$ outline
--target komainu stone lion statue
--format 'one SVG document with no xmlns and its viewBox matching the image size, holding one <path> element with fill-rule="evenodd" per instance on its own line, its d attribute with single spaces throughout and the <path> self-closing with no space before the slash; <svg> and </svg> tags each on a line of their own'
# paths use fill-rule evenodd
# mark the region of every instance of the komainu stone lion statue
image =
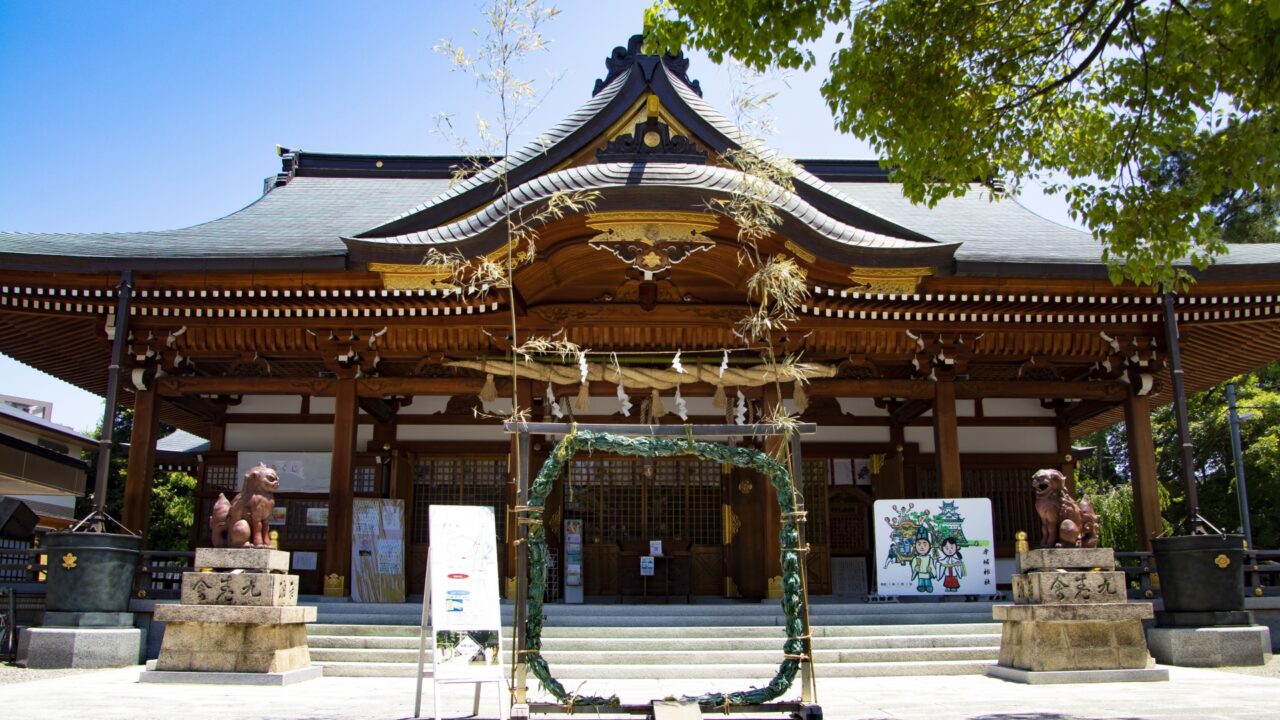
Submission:
<svg viewBox="0 0 1280 720">
<path fill-rule="evenodd" d="M 274 494 L 279 488 L 277 472 L 261 463 L 246 473 L 241 491 L 230 502 L 221 492 L 214 506 L 209 520 L 213 547 L 270 547 L 269 523 L 275 503 Z"/>
<path fill-rule="evenodd" d="M 1036 496 L 1035 509 L 1041 520 L 1041 534 L 1040 547 L 1074 547 L 1095 548 L 1098 542 L 1098 518 L 1087 498 L 1082 497 L 1078 503 L 1067 490 L 1065 475 L 1053 469 L 1041 469 L 1031 479 Z"/>
</svg>

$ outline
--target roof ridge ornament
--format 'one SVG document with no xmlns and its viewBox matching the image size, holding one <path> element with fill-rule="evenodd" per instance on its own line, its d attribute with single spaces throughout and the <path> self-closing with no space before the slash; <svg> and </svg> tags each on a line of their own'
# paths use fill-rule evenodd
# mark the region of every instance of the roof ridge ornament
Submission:
<svg viewBox="0 0 1280 720">
<path fill-rule="evenodd" d="M 607 74 L 605 78 L 596 80 L 592 95 L 597 95 L 607 86 L 634 66 L 639 65 L 646 82 L 651 82 L 660 60 L 670 72 L 683 82 L 701 98 L 702 92 L 699 81 L 688 78 L 689 59 L 681 52 L 673 54 L 667 53 L 660 56 L 643 54 L 644 35 L 638 34 L 630 37 L 626 46 L 616 46 L 606 61 Z"/>
</svg>

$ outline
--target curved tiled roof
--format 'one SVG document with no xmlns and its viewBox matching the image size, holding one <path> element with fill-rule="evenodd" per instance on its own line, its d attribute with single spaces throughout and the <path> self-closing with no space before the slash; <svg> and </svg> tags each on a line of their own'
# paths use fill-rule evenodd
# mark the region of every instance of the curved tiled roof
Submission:
<svg viewBox="0 0 1280 720">
<path fill-rule="evenodd" d="M 59 257 L 59 265 L 97 269 L 116 267 L 142 268 L 169 266 L 199 260 L 203 266 L 218 262 L 235 265 L 296 267 L 319 261 L 338 268 L 345 266 L 345 247 L 339 238 L 359 232 L 397 210 L 439 194 L 448 187 L 448 180 L 425 179 L 296 177 L 242 209 L 217 220 L 182 229 L 160 231 L 89 234 L 0 232 L 0 257 L 6 266 L 37 264 L 51 256 Z"/>
<path fill-rule="evenodd" d="M 554 193 L 599 190 L 643 188 L 649 190 L 675 188 L 729 195 L 749 180 L 745 174 L 732 168 L 674 163 L 603 163 L 570 168 L 542 176 L 512 189 L 476 213 L 456 222 L 411 233 L 382 238 L 345 238 L 349 248 L 375 252 L 379 248 L 394 246 L 431 246 L 460 243 L 476 239 L 501 226 L 507 216 L 548 200 Z M 925 250 L 936 252 L 942 261 L 948 259 L 955 246 L 895 237 L 851 226 L 823 213 L 800 197 L 777 186 L 771 186 L 767 200 L 780 212 L 809 228 L 821 238 L 846 247 L 881 250 Z M 615 203 L 620 199 L 611 195 L 605 195 Z"/>
</svg>

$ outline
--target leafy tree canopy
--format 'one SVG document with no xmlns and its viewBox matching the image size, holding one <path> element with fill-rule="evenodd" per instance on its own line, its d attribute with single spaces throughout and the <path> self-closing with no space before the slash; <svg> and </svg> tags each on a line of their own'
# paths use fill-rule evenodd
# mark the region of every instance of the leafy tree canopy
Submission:
<svg viewBox="0 0 1280 720">
<path fill-rule="evenodd" d="M 1184 259 L 1201 269 L 1226 249 L 1222 213 L 1248 212 L 1260 219 L 1251 237 L 1275 237 L 1274 211 L 1280 172 L 1280 0 L 996 0 L 966 3 L 932 0 L 660 0 L 645 17 L 655 47 L 702 47 L 717 62 L 730 55 L 753 68 L 811 68 L 819 62 L 812 48 L 817 40 L 833 33 L 837 45 L 822 92 L 834 114 L 837 129 L 868 139 L 912 200 L 930 203 L 965 193 L 976 179 L 1042 180 L 1065 197 L 1072 212 L 1100 239 L 1113 279 L 1174 288 L 1190 278 L 1177 264 Z M 1170 156 L 1179 158 L 1176 183 L 1168 175 Z"/>
</svg>

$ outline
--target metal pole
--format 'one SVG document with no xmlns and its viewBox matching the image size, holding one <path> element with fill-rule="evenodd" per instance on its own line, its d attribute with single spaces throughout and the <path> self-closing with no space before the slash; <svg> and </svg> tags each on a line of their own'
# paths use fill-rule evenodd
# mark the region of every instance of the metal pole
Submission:
<svg viewBox="0 0 1280 720">
<path fill-rule="evenodd" d="M 117 303 L 111 359 L 108 370 L 107 389 L 104 401 L 104 416 L 100 436 L 94 494 L 94 508 L 89 517 L 94 532 L 105 531 L 105 507 L 117 402 L 120 370 L 123 366 L 129 331 L 129 317 L 133 275 L 132 270 L 124 270 L 117 286 Z"/>
<path fill-rule="evenodd" d="M 1235 383 L 1227 383 L 1226 390 L 1229 410 L 1230 430 L 1234 463 L 1238 490 L 1238 500 L 1241 519 L 1241 525 L 1245 540 L 1245 546 L 1247 550 L 1253 550 L 1252 534 L 1242 450 L 1240 431 L 1240 420 L 1238 415 Z"/>
<path fill-rule="evenodd" d="M 1203 534 L 1204 530 L 1199 512 L 1197 489 L 1194 474 L 1193 446 L 1190 436 L 1183 371 L 1181 363 L 1174 294 L 1170 291 L 1166 291 L 1163 296 L 1166 335 L 1169 353 L 1174 395 L 1173 399 L 1181 448 L 1182 471 L 1186 492 L 1188 530 L 1190 534 Z"/>
</svg>

